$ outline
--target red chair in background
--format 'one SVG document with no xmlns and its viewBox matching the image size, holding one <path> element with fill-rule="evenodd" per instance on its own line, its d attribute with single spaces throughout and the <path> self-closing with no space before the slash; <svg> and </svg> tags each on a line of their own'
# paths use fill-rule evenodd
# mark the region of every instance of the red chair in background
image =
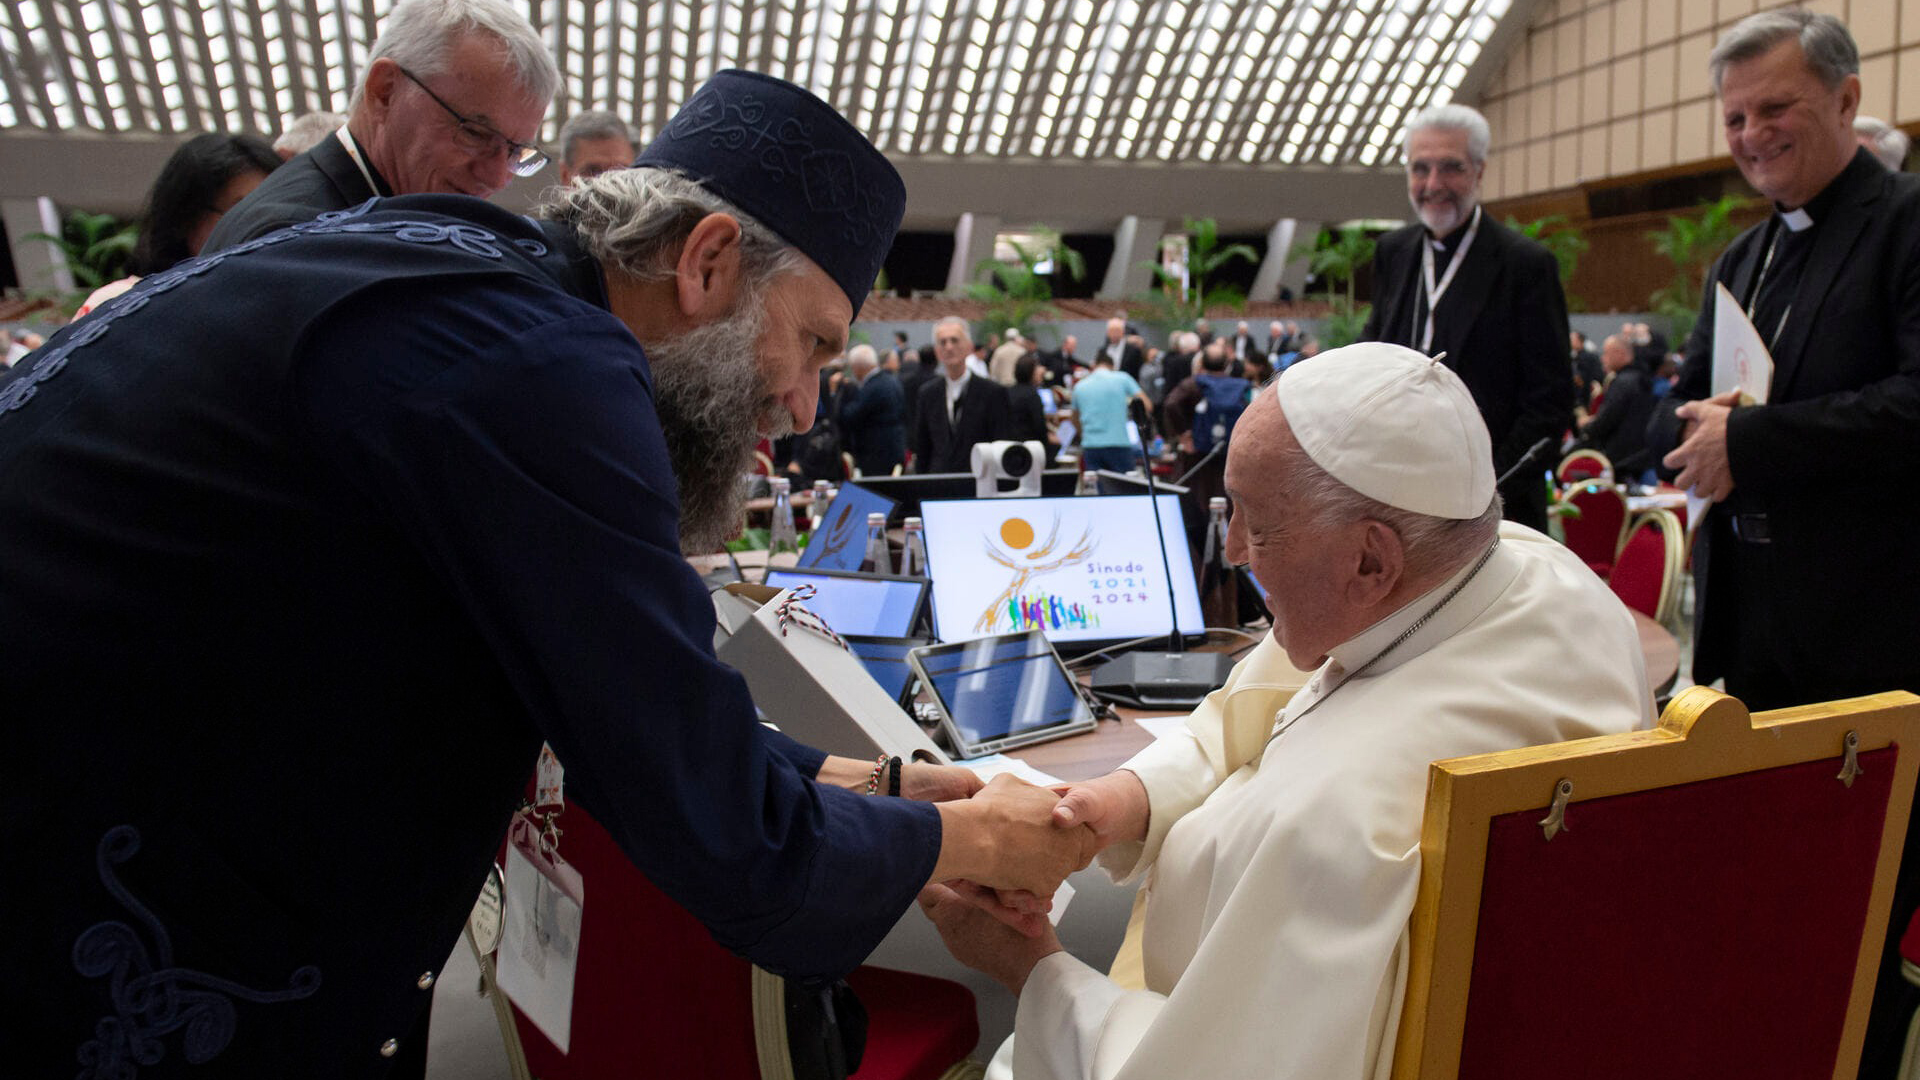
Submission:
<svg viewBox="0 0 1920 1080">
<path fill-rule="evenodd" d="M 1609 482 L 1593 480 L 1583 482 L 1568 491 L 1564 500 L 1577 509 L 1579 514 L 1562 517 L 1561 523 L 1567 546 L 1603 579 L 1610 575 L 1624 537 L 1628 519 L 1626 500 L 1620 489 Z"/>
<path fill-rule="evenodd" d="M 521 1044 L 530 1075 L 541 1080 L 599 1080 L 627 1076 L 700 1077 L 709 1080 L 794 1080 L 787 1038 L 786 983 L 717 945 L 702 924 L 656 888 L 629 861 L 606 830 L 580 807 L 570 805 L 560 814 L 561 854 L 584 875 L 587 892 L 574 990 L 569 1049 L 565 1054 L 515 1008 L 509 1041 Z M 868 1014 L 868 1034 L 862 1063 L 852 1080 L 967 1080 L 983 1075 L 983 1067 L 966 1059 L 980 1039 L 975 998 L 966 987 L 946 979 L 864 966 L 847 978 Z"/>
<path fill-rule="evenodd" d="M 1612 478 L 1612 466 L 1610 460 L 1598 450 L 1587 449 L 1575 451 L 1564 458 L 1556 469 L 1556 480 L 1563 485 L 1585 480 Z"/>
<path fill-rule="evenodd" d="M 1685 540 L 1684 531 L 1676 517 L 1668 511 L 1659 510 L 1642 515 L 1632 525 L 1615 559 L 1608 581 L 1610 588 L 1629 606 L 1664 624 L 1669 621 L 1677 604 Z"/>
</svg>

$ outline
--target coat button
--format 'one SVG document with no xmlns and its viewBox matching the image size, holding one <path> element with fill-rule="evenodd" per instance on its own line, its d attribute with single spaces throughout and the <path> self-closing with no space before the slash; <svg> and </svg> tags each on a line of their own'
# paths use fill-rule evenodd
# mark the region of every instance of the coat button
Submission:
<svg viewBox="0 0 1920 1080">
<path fill-rule="evenodd" d="M 393 1058 L 398 1051 L 399 1045 L 398 1039 L 389 1038 L 382 1043 L 379 1049 L 380 1055 L 387 1058 Z"/>
<path fill-rule="evenodd" d="M 430 971 L 425 971 L 416 979 L 416 984 L 419 989 L 424 990 L 430 989 L 433 985 L 436 977 L 434 972 Z"/>
</svg>

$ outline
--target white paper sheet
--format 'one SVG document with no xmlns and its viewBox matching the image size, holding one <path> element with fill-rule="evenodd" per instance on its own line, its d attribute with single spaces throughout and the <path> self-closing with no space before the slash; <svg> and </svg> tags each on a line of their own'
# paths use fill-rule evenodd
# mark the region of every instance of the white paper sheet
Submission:
<svg viewBox="0 0 1920 1080">
<path fill-rule="evenodd" d="M 1722 283 L 1715 283 L 1716 299 L 1714 311 L 1714 346 L 1712 361 L 1711 394 L 1716 395 L 1737 389 L 1754 403 L 1765 403 L 1775 366 L 1765 343 L 1738 302 Z M 1709 501 L 1689 490 L 1687 494 L 1687 528 L 1690 535 L 1698 526 L 1710 505 Z"/>
<path fill-rule="evenodd" d="M 1187 719 L 1187 715 L 1175 714 L 1162 716 L 1140 717 L 1134 718 L 1134 722 L 1147 731 L 1156 740 L 1167 737 L 1168 735 L 1185 729 Z"/>
</svg>

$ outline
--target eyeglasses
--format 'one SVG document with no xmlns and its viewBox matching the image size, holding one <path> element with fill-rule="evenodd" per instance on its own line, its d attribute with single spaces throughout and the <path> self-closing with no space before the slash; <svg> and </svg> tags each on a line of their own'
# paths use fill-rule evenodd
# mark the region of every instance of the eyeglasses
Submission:
<svg viewBox="0 0 1920 1080">
<path fill-rule="evenodd" d="M 419 78 L 403 67 L 399 67 L 400 72 L 416 85 L 457 122 L 457 141 L 472 154 L 491 157 L 505 150 L 509 171 L 516 176 L 527 177 L 539 172 L 549 161 L 548 155 L 536 146 L 516 142 L 484 122 L 464 116 L 437 95 Z"/>
</svg>

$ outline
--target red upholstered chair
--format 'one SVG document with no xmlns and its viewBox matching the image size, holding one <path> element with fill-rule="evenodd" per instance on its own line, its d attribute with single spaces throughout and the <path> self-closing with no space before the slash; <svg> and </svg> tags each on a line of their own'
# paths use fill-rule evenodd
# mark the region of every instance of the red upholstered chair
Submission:
<svg viewBox="0 0 1920 1080">
<path fill-rule="evenodd" d="M 1678 589 L 1686 541 L 1684 530 L 1674 515 L 1663 510 L 1640 515 L 1629 530 L 1616 557 L 1608 582 L 1613 591 L 1629 606 L 1663 623 L 1669 622 L 1677 606 Z"/>
<path fill-rule="evenodd" d="M 601 1080 L 632 1076 L 701 1078 L 705 1080 L 792 1080 L 793 1069 L 788 1050 L 784 982 L 720 947 L 698 921 L 650 884 L 627 859 L 607 832 L 582 809 L 571 805 L 560 815 L 561 855 L 584 875 L 586 900 L 575 984 L 569 1050 L 564 1054 L 516 1009 L 508 1044 L 520 1043 L 531 1075 L 542 1080 Z M 982 1075 L 983 1067 L 966 1060 L 980 1038 L 973 994 L 958 982 L 865 966 L 847 979 L 868 1012 L 869 1030 L 863 1061 L 854 1080 L 958 1080 Z"/>
<path fill-rule="evenodd" d="M 1411 922 L 1408 984 L 1394 1055 L 1395 1080 L 1494 1080 L 1552 1075 L 1556 1080 L 1739 1078 L 1743 1080 L 1854 1080 L 1920 762 L 1920 696 L 1895 692 L 1750 716 L 1737 699 L 1695 686 L 1674 700 L 1654 730 L 1436 762 L 1430 770 L 1419 895 Z"/>
<path fill-rule="evenodd" d="M 1625 496 L 1617 486 L 1607 481 L 1592 480 L 1579 483 L 1567 492 L 1565 500 L 1578 509 L 1578 515 L 1560 518 L 1567 546 L 1604 579 L 1608 577 L 1625 536 L 1628 514 Z"/>
<path fill-rule="evenodd" d="M 1613 472 L 1610 460 L 1598 450 L 1587 449 L 1573 452 L 1565 456 L 1555 471 L 1556 480 L 1563 485 L 1591 479 L 1612 479 Z"/>
</svg>

